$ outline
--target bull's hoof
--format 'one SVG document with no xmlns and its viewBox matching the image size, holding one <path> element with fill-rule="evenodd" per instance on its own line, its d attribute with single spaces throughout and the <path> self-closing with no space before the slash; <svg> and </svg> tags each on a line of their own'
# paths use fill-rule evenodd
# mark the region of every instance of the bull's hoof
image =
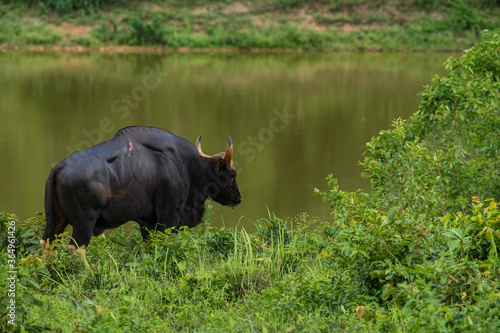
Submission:
<svg viewBox="0 0 500 333">
<path fill-rule="evenodd" d="M 75 254 L 78 255 L 79 259 L 82 260 L 83 260 L 83 257 L 86 256 L 86 246 L 84 245 L 78 248 L 74 245 L 69 245 L 69 247 L 68 248 L 71 254 Z"/>
<path fill-rule="evenodd" d="M 42 255 L 45 255 L 49 256 L 53 254 L 54 250 L 54 248 L 47 249 L 47 241 L 46 241 L 42 239 L 40 242 L 42 249 Z"/>
</svg>

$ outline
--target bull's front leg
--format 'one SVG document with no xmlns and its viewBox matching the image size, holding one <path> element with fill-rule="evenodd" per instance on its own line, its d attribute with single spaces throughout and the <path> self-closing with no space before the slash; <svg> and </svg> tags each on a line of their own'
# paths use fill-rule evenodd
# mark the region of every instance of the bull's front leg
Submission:
<svg viewBox="0 0 500 333">
<path fill-rule="evenodd" d="M 148 242 L 150 235 L 151 231 L 157 230 L 155 231 L 165 232 L 166 228 L 167 228 L 165 224 L 161 223 L 153 222 L 139 221 L 140 227 L 140 232 L 144 242 Z"/>
</svg>

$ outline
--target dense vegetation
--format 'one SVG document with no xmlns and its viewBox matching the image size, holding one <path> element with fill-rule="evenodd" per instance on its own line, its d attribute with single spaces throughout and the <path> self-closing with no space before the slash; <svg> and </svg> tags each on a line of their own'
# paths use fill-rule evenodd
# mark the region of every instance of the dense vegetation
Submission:
<svg viewBox="0 0 500 333">
<path fill-rule="evenodd" d="M 0 6 L 0 45 L 51 45 L 68 46 L 75 45 L 95 47 L 105 45 L 111 45 L 207 48 L 229 48 L 345 50 L 463 50 L 478 42 L 483 29 L 494 29 L 500 27 L 500 6 L 497 0 L 441 0 L 437 1 L 419 0 L 412 1 L 320 0 L 268 0 L 226 1 L 192 0 L 188 1 L 170 0 L 160 0 L 128 2 L 124 0 L 6 0 Z"/>
<path fill-rule="evenodd" d="M 209 215 L 204 225 L 177 233 L 155 233 L 149 243 L 143 244 L 138 231 L 128 236 L 122 227 L 110 234 L 93 238 L 85 264 L 66 252 L 67 234 L 55 244 L 56 250 L 53 257 L 41 257 L 39 242 L 44 225 L 43 213 L 26 221 L 18 221 L 15 215 L 0 213 L 0 236 L 1 250 L 0 290 L 12 289 L 9 270 L 16 270 L 15 297 L 3 291 L 0 295 L 0 327 L 33 332 L 48 330 L 61 331 L 128 332 L 225 331 L 230 332 L 369 331 L 492 332 L 500 330 L 500 208 L 497 202 L 500 193 L 500 33 L 486 33 L 485 40 L 459 58 L 446 61 L 449 75 L 434 80 L 423 92 L 420 108 L 410 120 L 395 120 L 394 129 L 383 131 L 367 144 L 364 168 L 372 187 L 371 193 L 341 191 L 332 175 L 328 179 L 329 191 L 314 190 L 316 195 L 332 206 L 332 221 L 320 221 L 305 214 L 287 222 L 270 213 L 268 219 L 256 222 L 256 231 L 211 227 Z M 12 298 L 16 307 L 16 327 L 8 324 Z"/>
</svg>

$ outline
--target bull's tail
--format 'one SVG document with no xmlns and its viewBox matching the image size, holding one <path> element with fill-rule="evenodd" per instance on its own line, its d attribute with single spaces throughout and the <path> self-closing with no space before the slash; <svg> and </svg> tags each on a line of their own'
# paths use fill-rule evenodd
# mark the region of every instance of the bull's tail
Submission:
<svg viewBox="0 0 500 333">
<path fill-rule="evenodd" d="M 62 232 L 67 224 L 61 211 L 56 189 L 56 182 L 55 180 L 60 168 L 56 166 L 51 170 L 45 186 L 45 204 L 46 226 L 44 233 L 40 242 L 43 254 L 49 254 L 54 250 L 48 250 L 46 247 L 47 243 L 53 242 L 56 236 L 56 234 Z M 62 226 L 63 230 L 60 230 Z"/>
</svg>

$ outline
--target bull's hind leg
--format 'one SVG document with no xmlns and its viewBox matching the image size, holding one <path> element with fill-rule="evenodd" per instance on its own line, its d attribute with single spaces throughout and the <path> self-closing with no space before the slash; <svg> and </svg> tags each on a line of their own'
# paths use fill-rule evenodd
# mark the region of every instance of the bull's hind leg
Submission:
<svg viewBox="0 0 500 333">
<path fill-rule="evenodd" d="M 67 220 L 59 210 L 56 220 L 56 224 L 54 230 L 50 231 L 48 227 L 47 227 L 43 236 L 40 242 L 42 249 L 42 255 L 51 255 L 54 251 L 54 247 L 48 248 L 47 247 L 48 244 L 53 244 L 54 240 L 58 237 L 59 234 L 63 233 L 65 229 L 68 224 Z"/>
<path fill-rule="evenodd" d="M 97 219 L 98 213 L 94 211 L 91 215 L 90 213 L 87 218 L 73 223 L 73 231 L 72 238 L 69 244 L 69 249 L 70 253 L 75 254 L 81 259 L 86 255 L 86 249 L 91 239 L 92 235 Z"/>
</svg>

